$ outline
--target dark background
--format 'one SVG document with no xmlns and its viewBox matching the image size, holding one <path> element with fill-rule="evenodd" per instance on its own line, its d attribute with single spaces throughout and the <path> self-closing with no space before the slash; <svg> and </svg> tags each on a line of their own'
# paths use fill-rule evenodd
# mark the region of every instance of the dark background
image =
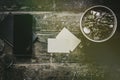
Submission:
<svg viewBox="0 0 120 80">
<path fill-rule="evenodd" d="M 24 77 L 25 71 L 28 76 L 28 80 L 30 78 L 29 76 L 32 76 L 33 80 L 39 80 L 36 78 L 39 78 L 41 80 L 68 80 L 73 78 L 74 73 L 80 72 L 80 74 L 77 74 L 75 77 L 76 80 L 90 80 L 92 76 L 92 80 L 120 80 L 120 48 L 120 23 L 120 13 L 119 2 L 118 2 L 114 0 L 0 0 L 0 9 L 1 13 L 3 13 L 6 11 L 10 12 L 13 11 L 28 11 L 53 12 L 64 12 L 64 11 L 69 13 L 70 12 L 77 14 L 83 12 L 88 8 L 95 5 L 103 5 L 107 6 L 112 9 L 115 13 L 117 17 L 118 23 L 117 30 L 112 38 L 105 42 L 101 43 L 95 43 L 88 40 L 82 35 L 80 31 L 79 30 L 78 35 L 82 42 L 81 44 L 83 47 L 84 48 L 80 48 L 78 47 L 76 51 L 79 54 L 75 55 L 77 54 L 72 55 L 72 54 L 76 52 L 71 53 L 71 56 L 69 59 L 68 64 L 63 65 L 56 69 L 52 69 L 54 68 L 52 67 L 45 71 L 43 67 L 38 66 L 40 69 L 37 71 L 35 71 L 36 67 L 33 66 L 29 67 L 21 66 L 23 67 L 17 67 L 10 69 L 9 70 L 5 69 L 7 73 L 5 74 L 6 80 L 10 79 L 9 78 L 12 80 L 22 80 L 27 77 Z M 46 46 L 48 44 L 42 43 L 38 43 L 37 46 L 39 50 L 40 54 L 45 55 L 46 54 L 50 56 L 46 51 L 42 51 Z M 58 61 L 56 62 L 61 63 L 62 63 L 61 55 L 64 57 L 66 54 L 65 55 L 61 54 L 57 54 L 57 57 L 55 57 L 56 55 L 53 55 L 54 60 L 56 58 L 57 58 Z M 80 66 L 76 66 L 80 68 L 72 69 L 68 67 L 72 65 L 73 62 L 79 63 L 77 64 Z M 41 59 L 45 57 L 43 56 L 41 57 L 38 57 L 38 59 Z M 88 73 L 84 73 L 84 71 L 87 71 L 88 69 Z M 52 26 L 50 25 L 48 23 L 47 28 L 49 28 L 48 26 Z M 47 38 L 45 37 L 40 37 L 41 40 L 43 38 Z M 68 78 L 64 78 L 67 74 Z M 44 28 L 44 24 L 43 26 L 39 26 L 41 27 Z M 81 75 L 83 73 L 86 75 Z M 43 42 L 45 42 L 44 39 L 43 40 Z M 72 61 L 72 57 L 74 58 Z M 11 77 L 11 75 L 13 76 L 15 77 Z M 49 23 L 51 24 L 53 22 Z M 71 28 L 70 28 L 71 30 L 73 29 Z M 42 61 L 39 62 L 42 63 Z M 13 78 L 15 78 L 15 79 L 11 79 Z M 17 36 L 18 37 L 21 35 Z M 46 28 L 46 24 L 45 27 Z M 70 60 L 70 64 L 69 62 Z M 58 75 L 59 73 L 59 77 Z"/>
</svg>

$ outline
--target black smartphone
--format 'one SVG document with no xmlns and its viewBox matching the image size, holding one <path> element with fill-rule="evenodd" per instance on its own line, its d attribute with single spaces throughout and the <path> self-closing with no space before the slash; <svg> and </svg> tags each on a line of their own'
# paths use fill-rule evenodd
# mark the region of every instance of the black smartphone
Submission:
<svg viewBox="0 0 120 80">
<path fill-rule="evenodd" d="M 32 45 L 34 41 L 35 41 L 37 37 L 35 33 L 33 33 L 32 29 L 34 20 L 32 15 L 28 14 L 8 14 L 0 23 L 0 38 L 1 38 L 12 47 L 13 47 L 13 53 L 17 56 L 31 56 L 32 52 Z"/>
</svg>

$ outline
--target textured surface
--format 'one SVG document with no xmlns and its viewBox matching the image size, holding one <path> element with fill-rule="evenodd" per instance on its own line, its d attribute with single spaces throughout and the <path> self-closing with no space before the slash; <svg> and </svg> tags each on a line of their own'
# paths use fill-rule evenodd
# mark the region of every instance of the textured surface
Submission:
<svg viewBox="0 0 120 80">
<path fill-rule="evenodd" d="M 38 40 L 33 46 L 33 58 L 29 59 L 20 59 L 20 61 L 11 56 L 7 56 L 10 58 L 5 58 L 9 61 L 13 59 L 15 62 L 15 64 L 9 68 L 5 68 L 4 66 L 4 62 L 5 62 L 4 58 L 0 57 L 0 80 L 120 80 L 120 62 L 119 64 L 120 58 L 120 49 L 119 51 L 120 43 L 120 37 L 119 26 L 115 34 L 111 39 L 106 42 L 102 43 L 95 43 L 88 40 L 84 37 L 80 30 L 80 20 L 81 16 L 86 9 L 87 8 L 93 5 L 98 4 L 103 4 L 104 2 L 103 0 L 35 0 L 10 0 L 12 1 L 6 0 L 0 0 L 0 8 L 1 12 L 6 11 L 10 12 L 11 10 L 14 11 L 22 11 L 23 14 L 25 10 L 25 13 L 32 14 L 35 19 L 36 24 L 35 22 L 33 29 L 33 31 L 37 34 L 38 38 Z M 70 52 L 70 54 L 66 54 L 62 53 L 61 54 L 55 53 L 48 53 L 47 50 L 47 39 L 50 38 L 55 38 L 58 34 L 64 27 L 65 27 L 77 37 L 81 40 L 81 42 L 74 51 Z M 4 53 L 7 54 L 12 54 L 12 48 L 6 44 L 5 45 Z M 112 7 L 112 10 L 113 8 L 116 14 L 116 7 Z M 110 2 L 105 2 L 109 5 L 112 3 Z M 2 13 L 1 16 L 3 15 Z"/>
</svg>

